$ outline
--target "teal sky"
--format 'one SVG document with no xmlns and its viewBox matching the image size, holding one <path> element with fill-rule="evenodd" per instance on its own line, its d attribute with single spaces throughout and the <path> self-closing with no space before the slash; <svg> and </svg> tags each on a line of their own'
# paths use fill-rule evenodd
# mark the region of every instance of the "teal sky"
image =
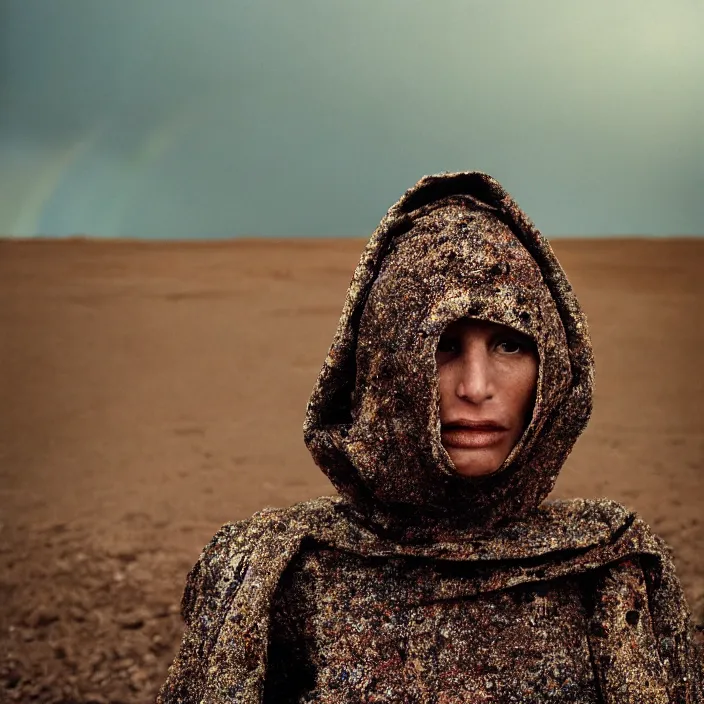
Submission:
<svg viewBox="0 0 704 704">
<path fill-rule="evenodd" d="M 16 236 L 84 234 L 168 239 L 249 236 L 367 236 L 391 204 L 424 174 L 460 170 L 486 170 L 504 185 L 546 235 L 704 235 L 704 2 L 697 0 L 199 0 L 0 0 L 0 234 Z"/>
</svg>

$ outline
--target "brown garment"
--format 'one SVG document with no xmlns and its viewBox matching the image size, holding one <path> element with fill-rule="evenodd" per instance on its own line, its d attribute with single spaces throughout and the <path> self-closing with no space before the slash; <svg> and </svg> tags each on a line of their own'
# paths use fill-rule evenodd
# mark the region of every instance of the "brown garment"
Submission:
<svg viewBox="0 0 704 704">
<path fill-rule="evenodd" d="M 704 702 L 701 654 L 693 640 L 690 616 L 666 546 L 631 512 L 609 500 L 545 501 L 566 458 L 590 418 L 594 363 L 585 318 L 549 245 L 496 181 L 478 172 L 425 177 L 393 206 L 372 236 L 352 280 L 338 329 L 308 406 L 303 433 L 312 455 L 342 496 L 325 497 L 284 509 L 266 509 L 248 520 L 224 526 L 211 541 L 189 575 L 182 605 L 187 633 L 159 696 L 159 702 L 599 702 Z M 538 388 L 531 423 L 501 469 L 486 478 L 459 476 L 440 441 L 435 348 L 447 324 L 465 315 L 508 325 L 534 338 L 539 356 Z"/>
<path fill-rule="evenodd" d="M 496 570 L 463 562 L 450 563 L 404 558 L 349 558 L 344 569 L 344 579 L 340 580 L 339 554 L 331 548 L 305 552 L 292 563 L 282 582 L 274 610 L 274 627 L 270 650 L 265 702 L 306 702 L 315 691 L 315 701 L 361 700 L 372 692 L 389 702 L 461 701 L 478 702 L 501 700 L 513 693 L 522 702 L 542 702 L 550 692 L 560 701 L 599 702 L 587 638 L 588 614 L 583 601 L 584 586 L 573 576 L 495 591 L 487 587 Z M 515 680 L 506 673 L 506 660 L 521 663 L 521 678 Z"/>
</svg>

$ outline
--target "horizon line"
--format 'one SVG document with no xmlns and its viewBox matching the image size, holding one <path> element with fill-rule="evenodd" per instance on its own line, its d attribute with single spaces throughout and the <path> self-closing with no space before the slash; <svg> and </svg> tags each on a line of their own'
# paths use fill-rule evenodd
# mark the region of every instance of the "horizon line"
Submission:
<svg viewBox="0 0 704 704">
<path fill-rule="evenodd" d="M 295 241 L 310 242 L 334 240 L 368 240 L 370 235 L 291 236 L 241 235 L 201 237 L 178 237 L 174 238 L 119 236 L 111 237 L 96 235 L 0 235 L 0 242 L 7 242 L 100 243 L 118 244 L 122 243 L 151 245 L 156 244 L 218 244 L 238 242 L 278 242 Z M 548 236 L 542 233 L 547 240 L 661 240 L 677 241 L 704 238 L 704 234 L 606 234 L 576 235 L 565 234 Z"/>
</svg>

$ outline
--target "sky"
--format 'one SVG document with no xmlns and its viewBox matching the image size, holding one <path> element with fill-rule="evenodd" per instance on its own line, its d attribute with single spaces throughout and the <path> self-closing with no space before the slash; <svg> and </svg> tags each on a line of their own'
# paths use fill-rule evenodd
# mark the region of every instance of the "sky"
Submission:
<svg viewBox="0 0 704 704">
<path fill-rule="evenodd" d="M 480 170 L 497 178 L 546 236 L 704 235 L 704 1 L 695 0 L 207 0 L 0 0 L 0 234 L 7 236 L 90 236 L 168 239 L 270 236 L 322 237 L 369 236 L 387 210 L 421 176 L 443 171 Z"/>
</svg>

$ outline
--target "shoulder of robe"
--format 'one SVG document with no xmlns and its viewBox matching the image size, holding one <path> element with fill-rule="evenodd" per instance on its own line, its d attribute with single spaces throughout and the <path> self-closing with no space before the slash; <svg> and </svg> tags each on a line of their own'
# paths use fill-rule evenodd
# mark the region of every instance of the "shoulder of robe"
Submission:
<svg viewBox="0 0 704 704">
<path fill-rule="evenodd" d="M 591 523 L 597 523 L 614 527 L 620 526 L 630 516 L 635 515 L 633 511 L 618 502 L 604 498 L 593 499 L 577 498 L 570 499 L 555 499 L 545 501 L 540 508 L 552 516 L 570 518 L 580 521 Z"/>
<path fill-rule="evenodd" d="M 187 576 L 186 585 L 181 602 L 181 614 L 187 624 L 192 618 L 198 598 L 217 598 L 225 592 L 228 584 L 236 582 L 235 578 L 246 551 L 244 540 L 250 518 L 236 522 L 227 522 L 217 531 L 202 551 L 198 559 Z"/>
<path fill-rule="evenodd" d="M 598 544 L 612 541 L 614 536 L 628 528 L 636 518 L 636 514 L 625 506 L 609 499 L 592 499 L 576 498 L 574 499 L 558 499 L 546 501 L 539 508 L 540 519 L 559 533 L 569 534 L 574 547 Z"/>
<path fill-rule="evenodd" d="M 310 527 L 330 520 L 334 513 L 334 505 L 340 501 L 337 497 L 322 497 L 282 508 L 267 507 L 243 520 L 225 523 L 214 535 L 204 548 L 198 560 L 189 573 L 181 604 L 181 613 L 187 623 L 192 616 L 198 597 L 223 602 L 236 591 L 246 570 L 250 556 L 260 541 L 273 538 L 284 542 L 296 532 L 306 532 Z"/>
<path fill-rule="evenodd" d="M 657 535 L 637 512 L 615 501 L 606 498 L 592 499 L 556 499 L 544 502 L 540 509 L 547 520 L 570 531 L 576 543 L 590 544 L 622 544 L 625 550 L 627 545 L 631 545 L 634 553 L 647 553 L 667 559 L 671 556 L 671 550 L 665 541 Z"/>
<path fill-rule="evenodd" d="M 340 519 L 335 507 L 342 502 L 338 496 L 323 496 L 314 499 L 303 501 L 287 507 L 279 508 L 268 507 L 254 514 L 247 522 L 247 527 L 244 537 L 244 542 L 252 548 L 260 540 L 278 536 L 281 542 L 285 542 L 296 534 L 306 534 L 313 533 L 322 525 L 327 525 Z"/>
</svg>

